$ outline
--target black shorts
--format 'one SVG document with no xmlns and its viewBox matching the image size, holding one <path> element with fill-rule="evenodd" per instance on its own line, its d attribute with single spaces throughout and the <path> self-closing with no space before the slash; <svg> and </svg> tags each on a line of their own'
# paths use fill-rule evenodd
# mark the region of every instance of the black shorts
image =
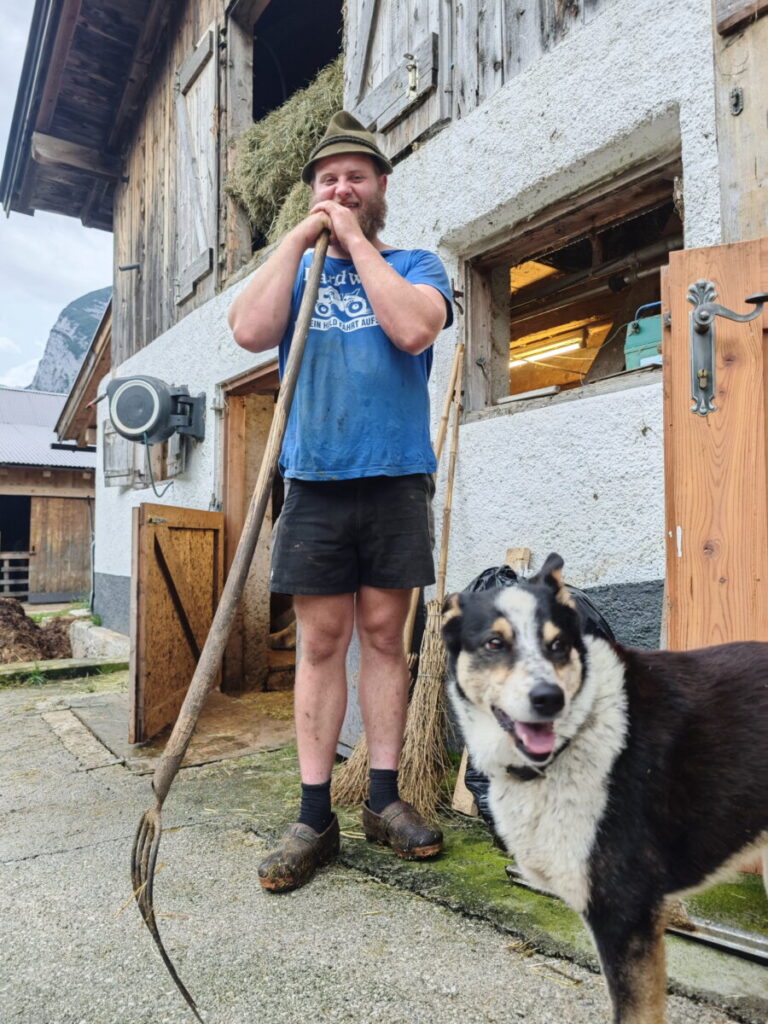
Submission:
<svg viewBox="0 0 768 1024">
<path fill-rule="evenodd" d="M 435 482 L 429 473 L 393 477 L 381 476 L 339 481 L 286 481 L 288 492 L 274 532 L 270 591 L 278 593 L 309 595 L 331 595 L 356 592 L 362 585 L 387 589 L 408 589 L 432 584 L 435 580 L 432 552 L 432 500 Z"/>
</svg>

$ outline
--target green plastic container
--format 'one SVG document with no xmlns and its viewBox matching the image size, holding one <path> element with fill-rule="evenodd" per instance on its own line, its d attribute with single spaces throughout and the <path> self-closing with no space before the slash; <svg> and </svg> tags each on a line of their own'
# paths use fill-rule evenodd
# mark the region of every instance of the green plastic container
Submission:
<svg viewBox="0 0 768 1024">
<path fill-rule="evenodd" d="M 660 365 L 662 361 L 661 351 L 662 339 L 662 321 L 661 314 L 641 317 L 639 315 L 646 307 L 641 307 L 636 314 L 636 318 L 627 326 L 626 340 L 624 348 L 625 358 L 625 366 L 627 370 L 634 369 L 649 365 Z M 660 303 L 653 303 L 652 308 L 660 308 Z"/>
</svg>

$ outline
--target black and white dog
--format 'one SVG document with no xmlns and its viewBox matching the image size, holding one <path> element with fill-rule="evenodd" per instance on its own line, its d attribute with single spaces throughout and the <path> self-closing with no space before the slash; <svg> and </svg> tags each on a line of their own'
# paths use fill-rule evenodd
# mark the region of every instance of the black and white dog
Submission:
<svg viewBox="0 0 768 1024">
<path fill-rule="evenodd" d="M 613 1004 L 615 1024 L 661 1024 L 664 1018 L 666 975 L 663 937 L 667 900 L 710 884 L 750 854 L 762 849 L 768 877 L 768 643 L 736 643 L 687 652 L 633 650 L 584 633 L 562 576 L 563 559 L 552 553 L 536 576 L 514 587 L 450 595 L 444 606 L 443 634 L 449 657 L 449 692 L 474 765 L 490 778 L 488 800 L 497 832 L 528 882 L 557 895 L 582 915 L 593 935 Z"/>
</svg>

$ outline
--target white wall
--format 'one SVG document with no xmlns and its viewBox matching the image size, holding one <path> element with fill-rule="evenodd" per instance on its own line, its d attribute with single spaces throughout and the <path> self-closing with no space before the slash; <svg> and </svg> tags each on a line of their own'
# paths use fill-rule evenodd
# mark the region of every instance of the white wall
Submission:
<svg viewBox="0 0 768 1024">
<path fill-rule="evenodd" d="M 277 349 L 255 355 L 240 348 L 234 341 L 226 319 L 231 302 L 245 285 L 244 280 L 190 314 L 168 331 L 114 370 L 114 376 L 141 374 L 156 376 L 170 384 L 187 385 L 191 394 L 206 392 L 205 441 L 192 443 L 186 470 L 159 500 L 148 487 L 140 490 L 104 486 L 101 462 L 97 471 L 95 572 L 130 577 L 131 567 L 131 509 L 144 501 L 197 509 L 212 509 L 214 500 L 221 501 L 222 453 L 222 413 L 213 408 L 221 399 L 217 386 L 257 366 L 265 364 L 276 358 Z M 99 446 L 101 451 L 103 422 L 108 414 L 103 403 L 99 408 Z M 165 484 L 159 481 L 158 490 L 162 491 Z"/>
<path fill-rule="evenodd" d="M 619 0 L 589 24 L 508 84 L 465 119 L 452 124 L 397 166 L 389 187 L 390 215 L 385 240 L 438 250 L 455 281 L 463 258 L 514 232 L 515 225 L 559 200 L 677 144 L 683 159 L 686 248 L 717 244 L 721 237 L 710 4 L 695 0 Z M 566 559 L 566 578 L 578 587 L 657 580 L 664 577 L 663 528 L 663 433 L 661 381 L 652 385 L 574 400 L 572 392 L 542 408 L 514 406 L 466 424 L 461 431 L 448 568 L 448 590 L 464 587 L 479 570 L 500 562 L 508 545 L 532 547 L 534 567 L 555 549 Z M 441 407 L 457 331 L 446 332 L 437 344 L 433 384 L 433 415 Z"/>
<path fill-rule="evenodd" d="M 397 166 L 390 182 L 387 243 L 438 250 L 455 280 L 463 257 L 559 199 L 678 143 L 681 149 L 685 187 L 685 234 L 687 247 L 715 244 L 720 241 L 720 203 L 716 140 L 710 4 L 697 0 L 620 0 L 511 82 L 466 118 L 451 125 Z M 654 580 L 664 576 L 661 385 L 657 383 L 625 390 L 504 413 L 469 423 L 462 427 L 452 526 L 448 588 L 462 587 L 482 568 L 499 562 L 509 544 L 531 546 L 536 565 L 553 549 L 564 555 L 568 581 L 580 586 Z M 214 385 L 274 355 L 251 356 L 234 345 L 226 324 L 226 311 L 242 283 L 195 312 L 119 368 L 118 373 L 145 372 L 214 397 Z M 96 572 L 130 575 L 130 507 L 139 502 L 155 500 L 150 491 L 123 491 L 98 485 Z M 188 473 L 165 495 L 164 502 L 208 509 L 213 495 L 220 497 L 219 416 L 208 411 L 206 441 L 193 453 Z M 433 409 L 439 412 L 458 330 L 454 327 L 438 340 L 433 378 Z"/>
</svg>

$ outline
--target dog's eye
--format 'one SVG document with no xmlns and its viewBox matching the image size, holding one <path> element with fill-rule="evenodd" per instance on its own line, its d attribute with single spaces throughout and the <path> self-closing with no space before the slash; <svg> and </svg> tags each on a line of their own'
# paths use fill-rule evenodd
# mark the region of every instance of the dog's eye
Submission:
<svg viewBox="0 0 768 1024">
<path fill-rule="evenodd" d="M 505 645 L 503 639 L 497 635 L 493 635 L 486 639 L 483 645 L 484 649 L 491 652 L 495 652 L 503 649 Z"/>
<path fill-rule="evenodd" d="M 556 637 L 549 643 L 549 649 L 552 654 L 565 654 L 569 650 L 569 646 L 565 640 L 561 637 Z"/>
</svg>

